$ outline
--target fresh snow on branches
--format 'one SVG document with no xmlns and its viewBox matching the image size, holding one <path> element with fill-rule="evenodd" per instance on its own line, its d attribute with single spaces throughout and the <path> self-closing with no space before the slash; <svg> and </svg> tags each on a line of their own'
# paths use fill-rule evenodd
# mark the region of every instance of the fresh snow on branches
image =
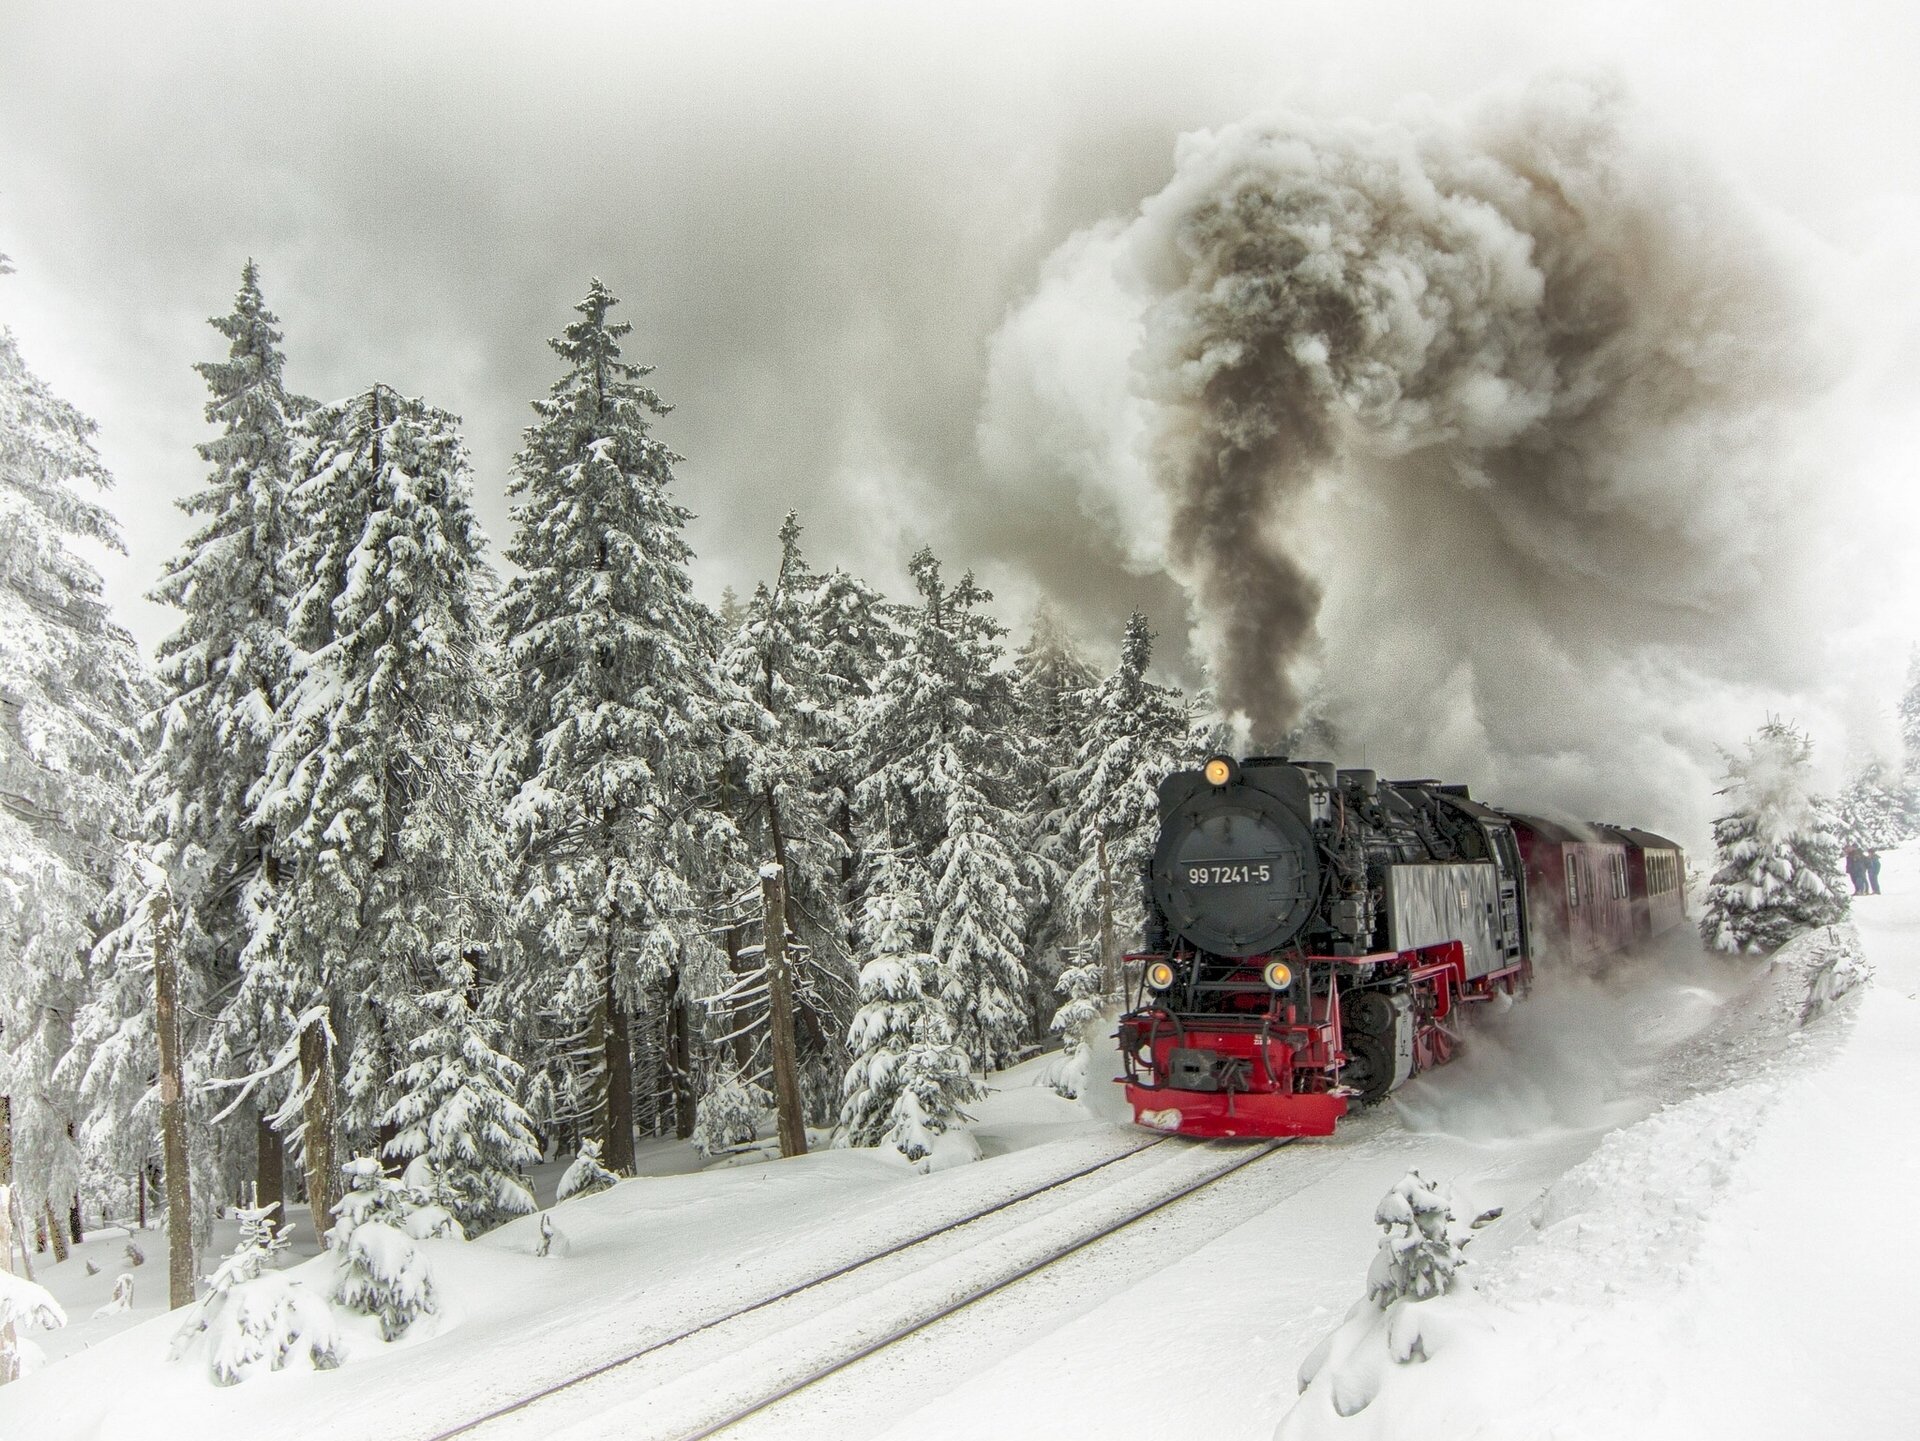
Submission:
<svg viewBox="0 0 1920 1441">
<path fill-rule="evenodd" d="M 345 1166 L 350 1188 L 336 1209 L 337 1221 L 328 1237 L 337 1259 L 333 1298 L 350 1309 L 378 1319 L 384 1340 L 398 1339 L 420 1318 L 437 1310 L 429 1257 L 420 1243 L 432 1239 L 459 1239 L 462 1233 L 456 1220 L 425 1188 L 385 1177 L 375 1159 L 361 1156 Z M 430 1180 L 417 1163 L 408 1171 L 411 1180 Z"/>
<path fill-rule="evenodd" d="M 279 1371 L 296 1359 L 318 1370 L 332 1369 L 344 1359 L 344 1345 L 328 1299 L 272 1266 L 290 1238 L 291 1226 L 276 1227 L 273 1220 L 276 1202 L 265 1206 L 235 1208 L 241 1227 L 237 1247 L 207 1279 L 207 1291 L 174 1339 L 171 1354 L 177 1359 L 203 1352 L 211 1379 L 218 1385 L 232 1385 L 263 1372 Z"/>
<path fill-rule="evenodd" d="M 1308 1437 L 1327 1407 L 1338 1417 L 1352 1417 L 1375 1400 L 1391 1367 L 1428 1361 L 1455 1333 L 1476 1323 L 1478 1299 L 1466 1292 L 1458 1305 L 1444 1305 L 1465 1263 L 1464 1242 L 1455 1235 L 1452 1202 L 1446 1188 L 1410 1171 L 1378 1203 L 1373 1216 L 1383 1235 L 1368 1273 L 1366 1295 L 1353 1306 L 1343 1323 L 1325 1338 L 1303 1362 L 1298 1379 L 1302 1400 L 1277 1431 L 1278 1438 Z"/>
<path fill-rule="evenodd" d="M 1733 808 L 1714 824 L 1717 863 L 1700 923 L 1700 933 L 1709 946 L 1725 951 L 1760 952 L 1775 950 L 1803 928 L 1836 922 L 1848 913 L 1847 885 L 1841 869 L 1841 849 L 1828 809 L 1812 790 L 1812 743 L 1791 723 L 1771 720 L 1748 741 L 1742 756 L 1726 755 L 1728 771 L 1723 791 Z"/>
<path fill-rule="evenodd" d="M 557 1187 L 556 1201 L 563 1201 L 577 1195 L 590 1195 L 611 1187 L 621 1178 L 605 1167 L 600 1158 L 601 1152 L 600 1142 L 589 1138 L 581 1141 L 575 1158 L 563 1173 Z"/>
</svg>

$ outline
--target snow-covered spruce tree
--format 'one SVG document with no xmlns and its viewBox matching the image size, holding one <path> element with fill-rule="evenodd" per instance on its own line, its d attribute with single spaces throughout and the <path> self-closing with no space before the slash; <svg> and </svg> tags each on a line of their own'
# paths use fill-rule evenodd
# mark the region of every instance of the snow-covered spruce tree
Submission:
<svg viewBox="0 0 1920 1441">
<path fill-rule="evenodd" d="M 860 863 L 862 838 L 855 823 L 854 793 L 865 772 L 858 736 L 858 725 L 888 660 L 898 653 L 903 638 L 893 619 L 894 612 L 877 591 L 839 567 L 822 577 L 813 594 L 806 623 L 817 644 L 821 667 L 821 686 L 829 706 L 820 719 L 836 733 L 829 751 L 830 771 L 817 782 L 832 816 L 831 825 L 841 844 L 839 911 L 844 923 L 843 954 L 857 956 L 855 932 L 863 903 L 863 868 Z"/>
<path fill-rule="evenodd" d="M 232 1385 L 261 1373 L 282 1370 L 295 1359 L 317 1370 L 334 1369 L 345 1356 L 334 1312 L 326 1297 L 274 1267 L 291 1238 L 292 1227 L 274 1223 L 277 1205 L 235 1207 L 241 1230 L 236 1248 L 207 1279 L 207 1290 L 172 1343 L 170 1355 L 178 1361 L 194 1351 L 203 1338 L 209 1374 L 216 1385 Z"/>
<path fill-rule="evenodd" d="M 79 1185 L 80 1165 L 71 1129 L 79 1119 L 73 1068 L 56 1073 L 71 1044 L 71 1021 L 87 996 L 84 960 L 95 939 L 92 919 L 111 885 L 113 860 L 132 827 L 139 719 L 151 705 L 150 685 L 131 637 L 109 616 L 98 573 L 81 552 L 89 544 L 122 551 L 118 524 L 94 497 L 113 483 L 92 445 L 93 423 L 56 395 L 26 366 L 11 332 L 0 327 L 0 1096 L 10 1097 L 14 1184 L 27 1216 L 67 1212 Z"/>
<path fill-rule="evenodd" d="M 540 1159 L 540 1148 L 516 1094 L 522 1079 L 522 1067 L 493 1047 L 495 1028 L 477 1014 L 468 996 L 475 987 L 473 968 L 464 958 L 444 954 L 440 961 L 440 987 L 418 999 L 426 1026 L 411 1041 L 412 1062 L 393 1080 L 398 1097 L 382 1119 L 398 1130 L 385 1148 L 388 1157 L 406 1160 L 424 1156 L 436 1178 L 439 1199 L 470 1237 L 514 1216 L 533 1213 L 537 1206 L 522 1173 Z"/>
<path fill-rule="evenodd" d="M 1399 1181 L 1377 1205 L 1374 1218 L 1384 1234 L 1368 1275 L 1368 1300 L 1381 1310 L 1400 1300 L 1426 1301 L 1452 1290 L 1458 1270 L 1465 1262 L 1463 1243 L 1454 1237 L 1451 1198 L 1445 1190 L 1413 1171 Z"/>
<path fill-rule="evenodd" d="M 964 1051 L 951 1043 L 951 1031 L 944 1011 L 925 996 L 922 978 L 931 968 L 930 958 L 895 952 L 868 962 L 861 974 L 862 1007 L 855 1017 L 848 1041 L 854 1057 L 845 1077 L 840 1143 L 855 1146 L 893 1145 L 907 1160 L 918 1161 L 930 1153 L 935 1138 L 965 1114 L 960 1107 L 980 1094 Z"/>
<path fill-rule="evenodd" d="M 179 504 L 203 523 L 169 563 L 153 598 L 182 612 L 179 628 L 159 645 L 157 667 L 164 694 L 158 741 L 151 765 L 149 833 L 170 848 L 172 882 L 181 907 L 183 966 L 193 1015 L 215 1013 L 199 996 L 229 989 L 241 974 L 243 953 L 262 944 L 276 876 L 270 828 L 254 815 L 250 796 L 265 774 L 274 715 L 286 697 L 289 681 L 288 620 L 298 578 L 288 562 L 293 540 L 291 503 L 298 424 L 316 403 L 286 389 L 278 318 L 266 307 L 255 263 L 247 261 L 231 313 L 209 322 L 228 342 L 227 357 L 195 365 L 210 390 L 205 416 L 221 433 L 196 448 L 210 470 L 206 486 Z M 192 1070 L 220 1076 L 255 1072 L 286 1039 L 291 1018 L 274 989 L 249 988 L 191 1036 Z M 261 1148 L 255 1182 L 268 1200 L 277 1194 L 281 1145 L 271 1130 L 255 1125 L 253 1135 L 226 1138 L 232 1149 Z M 263 1106 L 283 1098 L 284 1087 L 269 1083 L 258 1091 Z"/>
<path fill-rule="evenodd" d="M 704 1155 L 715 1156 L 756 1140 L 760 1123 L 773 1109 L 773 1098 L 769 1090 L 731 1071 L 720 1073 L 706 1089 L 698 1104 L 694 1142 Z"/>
<path fill-rule="evenodd" d="M 226 360 L 196 364 L 211 393 L 204 412 L 221 434 L 197 448 L 210 469 L 207 486 L 178 503 L 202 524 L 170 561 L 152 598 L 181 612 L 181 625 L 157 649 L 159 702 L 153 748 L 140 780 L 148 851 L 166 870 L 179 929 L 178 964 L 189 1077 L 254 1072 L 285 1038 L 284 1020 L 228 1004 L 259 914 L 269 836 L 252 818 L 247 796 L 264 773 L 272 713 L 286 689 L 286 613 L 294 586 L 285 561 L 294 428 L 312 402 L 286 392 L 277 319 L 265 306 L 255 265 L 247 262 L 232 312 L 209 322 L 230 342 Z M 121 1176 L 143 1171 L 158 1131 L 150 1079 L 155 1070 L 150 964 L 124 964 L 121 952 L 137 928 L 123 923 L 110 930 L 93 952 L 89 1001 L 75 1022 L 75 1046 L 62 1066 L 81 1088 L 84 1140 Z M 278 1138 L 258 1136 L 251 1112 L 218 1133 L 206 1126 L 207 1104 L 191 1083 L 196 1239 L 203 1242 L 219 1197 L 230 1192 L 232 1162 L 260 1144 L 271 1152 L 256 1176 L 278 1174 Z M 130 922 L 146 883 L 130 869 L 104 910 L 110 918 Z"/>
<path fill-rule="evenodd" d="M 934 997 L 947 1015 L 955 1041 L 980 1069 L 998 1069 L 1010 1061 L 1030 1029 L 1022 942 L 1036 866 L 1024 849 L 1025 830 L 1012 802 L 1022 759 L 1009 731 L 1014 714 L 1007 677 L 995 669 L 1002 629 L 979 609 L 990 596 L 968 575 L 952 588 L 943 583 L 932 551 L 922 549 L 909 564 L 921 596 L 900 652 L 884 669 L 864 716 L 858 741 L 869 772 L 856 791 L 856 813 L 871 849 L 866 907 L 875 906 L 879 865 L 889 866 L 889 887 L 911 877 L 926 888 L 920 896 L 880 901 L 918 917 L 922 931 L 883 951 L 864 949 L 863 959 L 912 951 L 932 956 Z M 912 872 L 892 859 L 903 855 L 924 858 Z"/>
<path fill-rule="evenodd" d="M 631 328 L 608 320 L 615 297 L 596 279 L 563 336 L 549 343 L 568 368 L 535 409 L 510 489 L 516 533 L 507 555 L 520 572 L 507 587 L 498 616 L 516 704 L 501 763 L 513 793 L 508 817 L 522 865 L 516 885 L 517 990 L 550 1014 L 545 1093 L 574 1100 L 590 1113 L 552 1118 L 587 1125 L 601 1136 L 610 1168 L 630 1174 L 634 1163 L 631 1017 L 649 996 L 660 1003 L 659 1025 L 684 1027 L 688 992 L 714 990 L 725 963 L 700 913 L 712 853 L 726 844 L 724 819 L 699 804 L 715 787 L 732 698 L 717 672 L 715 619 L 692 593 L 684 531 L 691 514 L 669 494 L 676 455 L 652 433 L 651 422 L 668 410 L 643 380 L 648 368 L 622 361 L 619 341 Z M 691 1092 L 684 1092 L 684 1123 L 691 1125 Z"/>
<path fill-rule="evenodd" d="M 1056 982 L 1056 991 L 1065 998 L 1052 1017 L 1051 1028 L 1062 1036 L 1063 1051 L 1047 1077 L 1056 1093 L 1070 1099 L 1078 1098 L 1086 1083 L 1091 1031 L 1101 1020 L 1106 986 L 1101 962 L 1095 952 L 1090 959 L 1084 958 L 1063 968 Z"/>
<path fill-rule="evenodd" d="M 1159 781 L 1187 761 L 1192 719 L 1182 696 L 1147 679 L 1153 636 L 1143 615 L 1135 612 L 1128 621 L 1117 669 L 1086 696 L 1083 737 L 1076 765 L 1063 786 L 1070 808 L 1075 866 L 1066 890 L 1079 939 L 1105 942 L 1113 952 L 1100 958 L 1108 969 L 1142 928 L 1142 875 L 1155 843 Z"/>
<path fill-rule="evenodd" d="M 1050 606 L 1043 601 L 1033 615 L 1031 633 L 1012 664 L 1012 694 L 1018 719 L 1014 730 L 1020 752 L 1019 807 L 1032 856 L 1038 861 L 1024 942 L 1037 1016 L 1044 1018 L 1049 1009 L 1050 979 L 1058 975 L 1060 950 L 1076 941 L 1075 929 L 1066 894 L 1066 883 L 1075 868 L 1075 837 L 1072 832 L 1069 783 L 1085 733 L 1085 700 L 1097 677 Z"/>
<path fill-rule="evenodd" d="M 376 1159 L 360 1156 L 343 1167 L 349 1187 L 335 1211 L 338 1218 L 328 1237 L 335 1259 L 333 1298 L 355 1312 L 378 1317 L 384 1340 L 398 1339 L 422 1316 L 438 1310 L 429 1257 L 419 1243 L 437 1239 L 460 1239 L 459 1227 L 447 1210 L 404 1182 L 385 1177 Z"/>
<path fill-rule="evenodd" d="M 1874 758 L 1861 765 L 1834 801 L 1833 812 L 1837 837 L 1843 846 L 1851 844 L 1864 849 L 1882 850 L 1896 845 L 1913 834 L 1916 811 L 1915 795 L 1909 783 L 1888 765 Z"/>
<path fill-rule="evenodd" d="M 1770 719 L 1746 744 L 1744 755 L 1725 754 L 1728 770 L 1722 791 L 1733 808 L 1715 822 L 1716 865 L 1699 928 L 1707 945 L 1724 951 L 1763 952 L 1774 950 L 1805 928 L 1833 923 L 1848 913 L 1847 885 L 1842 870 L 1841 844 L 1834 832 L 1832 818 L 1812 789 L 1812 742 L 1792 723 Z"/>
<path fill-rule="evenodd" d="M 789 929 L 802 943 L 789 949 L 803 1065 L 830 1051 L 830 1070 L 836 1080 L 845 1063 L 842 1039 L 857 1003 L 857 981 L 851 966 L 843 874 L 851 842 L 839 827 L 851 786 L 853 716 L 844 683 L 832 672 L 816 621 L 815 602 L 824 581 L 810 570 L 800 550 L 798 517 L 789 512 L 780 531 L 781 559 L 773 585 L 757 587 L 721 657 L 725 678 L 751 701 L 760 730 L 738 732 L 728 772 L 726 805 L 745 838 L 748 854 L 779 861 L 786 873 Z M 736 907 L 727 939 L 729 954 L 737 956 L 745 908 Z M 815 1096 L 812 1109 L 830 1111 L 835 1098 Z M 734 1015 L 729 1028 L 739 1033 L 743 1019 Z"/>
<path fill-rule="evenodd" d="M 1465 1265 L 1464 1242 L 1455 1236 L 1451 1199 L 1446 1189 L 1415 1171 L 1398 1181 L 1377 1206 L 1373 1217 L 1383 1234 L 1367 1277 L 1367 1294 L 1355 1303 L 1342 1323 L 1311 1352 L 1297 1373 L 1302 1400 L 1283 1421 L 1275 1436 L 1286 1439 L 1325 1434 L 1330 1417 L 1352 1417 L 1376 1400 L 1393 1366 L 1426 1362 L 1463 1331 L 1482 1329 L 1482 1303 L 1469 1289 L 1457 1286 L 1459 1270 Z"/>
<path fill-rule="evenodd" d="M 619 1177 L 605 1167 L 600 1158 L 600 1142 L 589 1138 L 581 1141 L 576 1156 L 563 1174 L 556 1190 L 556 1202 L 565 1200 L 577 1195 L 590 1195 L 609 1188 L 618 1183 Z"/>
<path fill-rule="evenodd" d="M 333 1074 L 341 1076 L 339 1125 L 358 1142 L 371 1146 L 380 1118 L 402 1098 L 394 1083 L 425 1023 L 417 999 L 437 986 L 435 956 L 480 946 L 491 929 L 493 817 L 483 807 L 479 765 L 492 714 L 481 608 L 485 600 L 484 539 L 472 512 L 470 471 L 454 417 L 381 385 L 306 417 L 294 503 L 298 536 L 289 565 L 304 584 L 291 613 L 292 683 L 276 714 L 266 774 L 255 793 L 258 819 L 272 827 L 280 868 L 268 945 L 255 947 L 242 988 L 290 1015 L 330 1007 L 340 1054 L 316 1021 L 308 1027 L 300 1065 L 309 1100 L 304 1140 L 317 1221 L 334 1193 L 332 1173 L 321 1174 L 334 1136 L 326 1102 Z"/>
</svg>

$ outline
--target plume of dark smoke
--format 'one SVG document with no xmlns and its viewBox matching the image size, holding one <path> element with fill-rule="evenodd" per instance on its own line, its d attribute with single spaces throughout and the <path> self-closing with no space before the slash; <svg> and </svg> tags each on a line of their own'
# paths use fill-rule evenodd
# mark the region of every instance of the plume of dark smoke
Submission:
<svg viewBox="0 0 1920 1441">
<path fill-rule="evenodd" d="M 1429 547 L 1454 546 L 1460 564 L 1492 567 L 1484 597 L 1519 609 L 1453 617 L 1458 629 L 1540 618 L 1556 638 L 1633 623 L 1640 639 L 1741 648 L 1729 621 L 1782 582 L 1761 563 L 1809 496 L 1790 428 L 1822 381 L 1805 290 L 1764 221 L 1693 162 L 1650 139 L 1626 98 L 1605 83 L 1561 77 L 1461 117 L 1428 112 L 1387 124 L 1268 119 L 1183 141 L 1174 177 L 1124 232 L 1119 254 L 1146 306 L 1132 384 L 1148 405 L 1149 464 L 1167 500 L 1166 563 L 1190 590 L 1220 700 L 1258 735 L 1275 736 L 1299 718 L 1298 668 L 1313 651 L 1326 574 L 1349 563 L 1310 531 L 1329 491 L 1361 489 L 1393 510 L 1394 550 L 1360 535 L 1353 546 L 1386 569 L 1377 587 L 1399 607 L 1422 604 L 1408 577 L 1446 569 Z M 1435 617 L 1380 615 L 1382 635 L 1404 622 L 1434 634 Z M 1431 534 L 1408 533 L 1408 515 L 1432 516 Z"/>
</svg>

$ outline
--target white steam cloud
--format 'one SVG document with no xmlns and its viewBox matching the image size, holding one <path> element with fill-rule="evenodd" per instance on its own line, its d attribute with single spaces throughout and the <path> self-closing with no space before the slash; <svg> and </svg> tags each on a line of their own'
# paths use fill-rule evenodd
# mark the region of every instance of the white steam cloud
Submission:
<svg viewBox="0 0 1920 1441">
<path fill-rule="evenodd" d="M 1042 471 L 1077 488 L 1082 509 L 1138 567 L 1162 566 L 1186 588 L 1219 703 L 1269 743 L 1306 715 L 1330 725 L 1349 761 L 1496 784 L 1505 800 L 1642 823 L 1699 827 L 1731 697 L 1756 711 L 1811 679 L 1824 585 L 1811 563 L 1835 467 L 1822 409 L 1839 373 L 1801 244 L 1688 155 L 1662 142 L 1616 86 L 1558 76 L 1458 115 L 1424 109 L 1384 123 L 1265 118 L 1183 140 L 1172 180 L 1130 219 L 1083 233 L 1053 256 L 1033 297 L 995 337 L 979 439 L 989 472 Z"/>
</svg>

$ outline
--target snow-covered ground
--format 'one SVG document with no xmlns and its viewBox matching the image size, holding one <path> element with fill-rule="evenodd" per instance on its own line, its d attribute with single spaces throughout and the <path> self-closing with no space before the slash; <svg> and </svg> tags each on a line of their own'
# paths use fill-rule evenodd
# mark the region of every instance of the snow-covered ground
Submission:
<svg viewBox="0 0 1920 1441">
<path fill-rule="evenodd" d="M 1168 1432 L 1264 1441 L 1291 1410 L 1290 1436 L 1717 1437 L 1912 1435 L 1920 1385 L 1906 1359 L 1897 1204 L 1920 1180 L 1907 1112 L 1920 1086 L 1920 854 L 1889 859 L 1885 895 L 1854 907 L 1876 982 L 1801 1030 L 1808 943 L 1779 964 L 1705 957 L 1679 943 L 1600 978 L 1544 985 L 1525 1005 L 1481 1021 L 1468 1054 L 1327 1141 L 1298 1144 L 766 1412 L 728 1434 L 788 1438 L 1060 1437 Z M 36 1336 L 53 1361 L 0 1394 L 0 1441 L 326 1434 L 333 1438 L 424 1436 L 706 1318 L 1139 1143 L 1140 1136 L 1038 1087 L 1039 1062 L 999 1077 L 974 1130 L 986 1160 L 921 1175 L 870 1151 L 704 1169 L 685 1146 L 652 1147 L 642 1178 L 553 1209 L 566 1254 L 536 1258 L 531 1219 L 467 1244 L 431 1243 L 443 1311 L 394 1345 L 360 1331 L 341 1370 L 281 1373 L 215 1389 L 201 1365 L 164 1359 L 177 1319 L 155 1316 L 164 1288 L 164 1237 L 146 1232 L 132 1314 L 89 1320 L 121 1270 L 125 1235 L 98 1235 L 69 1262 L 37 1270 L 74 1319 L 67 1331 Z M 1423 1365 L 1387 1366 L 1373 1404 L 1342 1419 L 1314 1393 L 1295 1411 L 1298 1365 L 1361 1293 L 1374 1244 L 1373 1204 L 1410 1167 L 1453 1187 L 1461 1217 L 1505 1208 L 1471 1243 L 1472 1323 Z M 610 1376 L 601 1393 L 627 1434 L 645 1434 L 646 1409 Z M 328 1261 L 306 1261 L 317 1286 Z"/>
</svg>

